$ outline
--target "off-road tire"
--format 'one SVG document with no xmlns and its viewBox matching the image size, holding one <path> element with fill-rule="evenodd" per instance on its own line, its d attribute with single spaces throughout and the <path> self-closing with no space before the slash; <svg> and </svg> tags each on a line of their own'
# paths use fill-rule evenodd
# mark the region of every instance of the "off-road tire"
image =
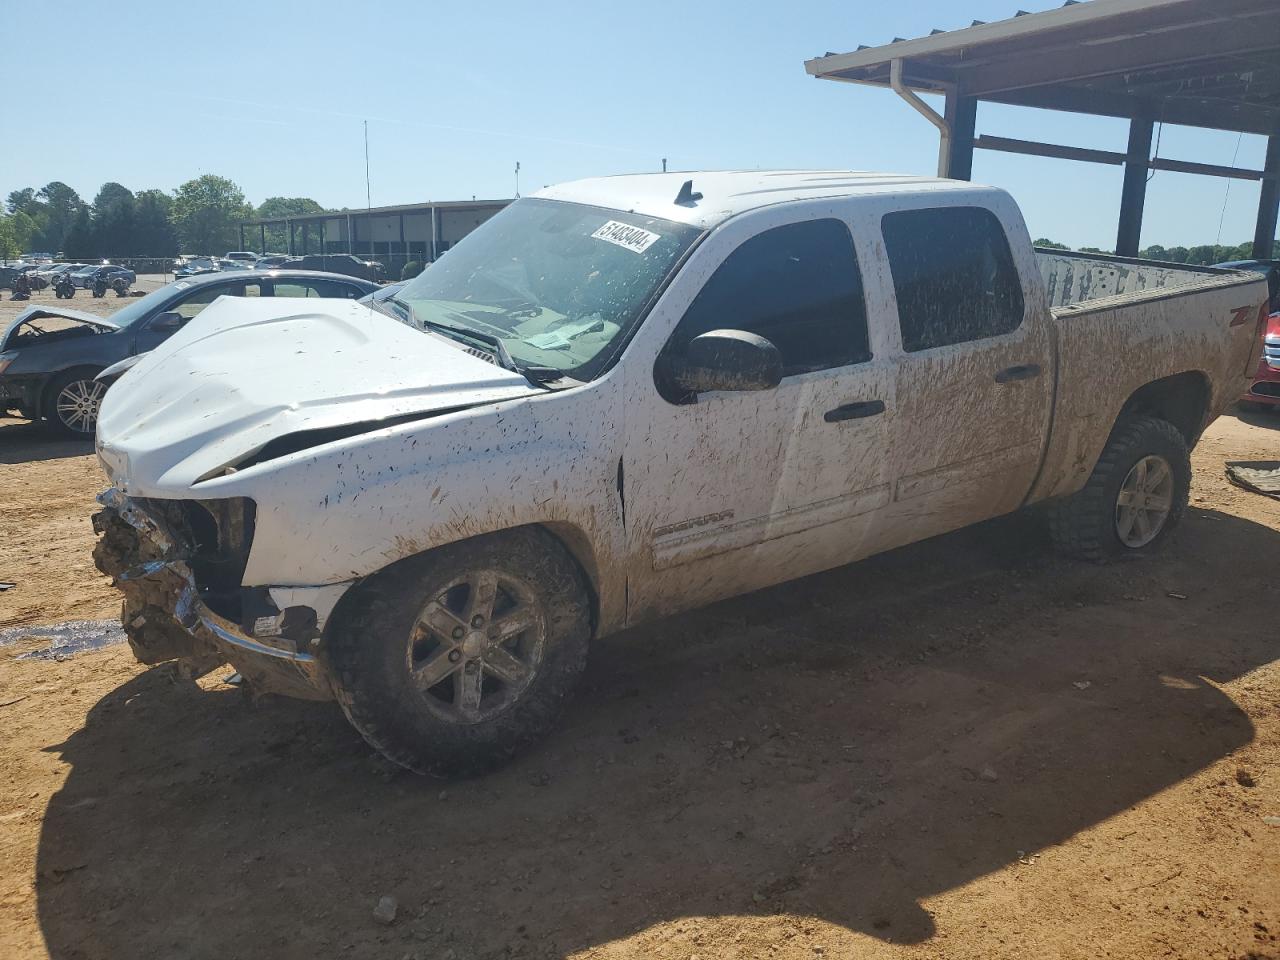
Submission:
<svg viewBox="0 0 1280 960">
<path fill-rule="evenodd" d="M 1114 430 L 1085 487 L 1073 496 L 1054 502 L 1049 508 L 1049 530 L 1056 548 L 1065 555 L 1079 559 L 1099 562 L 1152 552 L 1162 544 L 1184 515 L 1188 502 L 1191 476 L 1190 455 L 1185 438 L 1171 423 L 1154 417 L 1141 416 L 1122 420 Z M 1151 455 L 1161 456 L 1170 465 L 1173 477 L 1172 503 L 1162 529 L 1153 540 L 1139 548 L 1130 547 L 1123 543 L 1116 529 L 1116 506 L 1121 487 L 1129 473 L 1140 460 Z"/>
<path fill-rule="evenodd" d="M 575 560 L 555 537 L 541 528 L 529 527 L 461 541 L 397 563 L 357 587 L 343 600 L 327 628 L 322 645 L 336 699 L 351 723 L 368 743 L 392 761 L 420 774 L 438 777 L 471 775 L 493 768 L 549 732 L 584 669 L 593 626 L 588 585 Z M 474 723 L 456 723 L 439 718 L 412 684 L 405 658 L 406 645 L 422 608 L 462 571 L 481 568 L 498 569 L 535 590 L 545 615 L 546 633 L 541 662 L 528 687 L 499 715 Z"/>
</svg>

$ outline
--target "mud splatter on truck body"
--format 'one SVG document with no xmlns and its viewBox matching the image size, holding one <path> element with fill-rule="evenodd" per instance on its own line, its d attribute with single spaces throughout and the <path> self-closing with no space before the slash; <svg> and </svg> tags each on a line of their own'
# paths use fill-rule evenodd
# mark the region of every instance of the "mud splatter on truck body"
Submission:
<svg viewBox="0 0 1280 960">
<path fill-rule="evenodd" d="M 697 174 L 636 176 L 570 183 L 514 204 L 467 238 L 442 264 L 467 265 L 481 309 L 457 291 L 446 302 L 421 294 L 448 275 L 430 270 L 403 292 L 437 327 L 352 304 L 325 303 L 282 317 L 266 302 L 217 303 L 128 374 L 109 395 L 100 423 L 99 453 L 112 481 L 104 545 L 119 525 L 165 529 L 163 502 L 198 503 L 215 533 L 196 538 L 196 555 L 162 558 L 176 576 L 163 596 L 135 602 L 168 615 L 165 633 L 184 633 L 254 677 L 250 660 L 282 661 L 313 696 L 335 682 L 325 657 L 337 614 L 373 580 L 480 537 L 533 528 L 549 532 L 581 571 L 596 635 L 845 563 L 1082 489 L 1120 419 L 1143 414 L 1175 424 L 1188 445 L 1246 386 L 1260 331 L 1237 317 L 1256 314 L 1267 298 L 1266 282 L 1255 275 L 1034 251 L 1016 203 L 1002 191 L 954 181 L 835 171 Z M 689 343 L 737 324 L 749 335 L 742 349 L 777 349 L 785 374 L 767 389 L 670 388 L 672 370 Z M 643 306 L 627 322 L 604 316 L 643 262 L 679 237 L 664 275 L 648 274 Z M 519 234 L 521 218 L 543 217 L 528 249 L 499 259 L 521 277 L 493 274 L 472 252 Z M 583 232 L 564 245 L 557 288 L 577 291 L 547 325 L 547 257 L 571 224 Z M 595 342 L 607 347 L 580 378 L 548 379 L 547 364 Z M 133 556 L 103 548 L 101 562 L 118 579 L 155 559 L 140 542 Z M 514 364 L 494 331 L 539 360 L 535 368 Z M 239 618 L 219 615 L 217 590 L 240 594 Z M 198 553 L 232 541 L 244 550 L 215 564 Z M 237 534 L 225 529 L 230 516 L 253 517 Z M 213 504 L 250 503 L 223 516 Z M 948 231 L 915 229 L 922 222 L 948 224 Z M 260 684 L 282 688 L 278 668 Z M 231 568 L 236 582 L 211 582 Z"/>
</svg>

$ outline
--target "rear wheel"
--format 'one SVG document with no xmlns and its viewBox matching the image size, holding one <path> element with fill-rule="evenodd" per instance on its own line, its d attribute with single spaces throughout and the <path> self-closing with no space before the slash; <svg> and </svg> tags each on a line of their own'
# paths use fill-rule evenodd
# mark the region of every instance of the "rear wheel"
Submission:
<svg viewBox="0 0 1280 960">
<path fill-rule="evenodd" d="M 1189 452 L 1183 435 L 1170 423 L 1153 417 L 1137 417 L 1119 423 L 1084 489 L 1073 496 L 1052 504 L 1050 511 L 1050 530 L 1056 546 L 1064 553 L 1082 559 L 1098 561 L 1147 552 L 1157 546 L 1179 522 L 1187 507 L 1191 474 Z"/>
<path fill-rule="evenodd" d="M 540 529 L 527 528 L 454 544 L 402 562 L 373 577 L 342 604 L 327 634 L 326 651 L 337 698 L 348 718 L 369 743 L 392 760 L 416 772 L 437 776 L 474 773 L 496 765 L 549 731 L 584 667 L 591 626 L 587 587 L 579 568 L 558 540 Z"/>
<path fill-rule="evenodd" d="M 94 379 L 98 370 L 70 370 L 56 378 L 48 388 L 44 416 L 58 431 L 66 435 L 83 439 L 94 438 L 101 402 L 108 386 Z"/>
</svg>

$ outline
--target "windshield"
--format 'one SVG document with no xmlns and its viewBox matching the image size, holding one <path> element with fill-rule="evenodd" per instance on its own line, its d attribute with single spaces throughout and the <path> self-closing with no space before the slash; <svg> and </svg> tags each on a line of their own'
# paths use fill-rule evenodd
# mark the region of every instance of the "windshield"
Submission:
<svg viewBox="0 0 1280 960">
<path fill-rule="evenodd" d="M 636 327 L 648 302 L 701 231 L 671 221 L 578 204 L 538 199 L 521 199 L 492 217 L 407 285 L 396 298 L 412 307 L 418 323 L 428 327 L 434 323 L 500 337 L 516 362 L 553 368 L 577 380 L 590 380 L 606 369 Z"/>
</svg>

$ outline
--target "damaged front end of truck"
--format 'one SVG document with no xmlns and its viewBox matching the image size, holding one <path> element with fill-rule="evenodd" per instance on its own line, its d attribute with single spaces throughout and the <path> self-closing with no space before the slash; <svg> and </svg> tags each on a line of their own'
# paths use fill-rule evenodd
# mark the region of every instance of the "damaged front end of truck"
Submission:
<svg viewBox="0 0 1280 960">
<path fill-rule="evenodd" d="M 245 497 L 211 501 L 132 499 L 113 487 L 98 498 L 104 508 L 92 518 L 99 540 L 93 553 L 96 565 L 124 595 L 122 621 L 133 653 L 144 665 L 176 661 L 181 676 L 194 680 L 225 663 L 231 664 L 255 694 L 276 693 L 298 698 L 326 700 L 333 698 L 327 676 L 315 654 L 320 634 L 315 611 L 301 605 L 279 610 L 267 589 L 240 587 L 253 535 L 255 504 Z"/>
</svg>

